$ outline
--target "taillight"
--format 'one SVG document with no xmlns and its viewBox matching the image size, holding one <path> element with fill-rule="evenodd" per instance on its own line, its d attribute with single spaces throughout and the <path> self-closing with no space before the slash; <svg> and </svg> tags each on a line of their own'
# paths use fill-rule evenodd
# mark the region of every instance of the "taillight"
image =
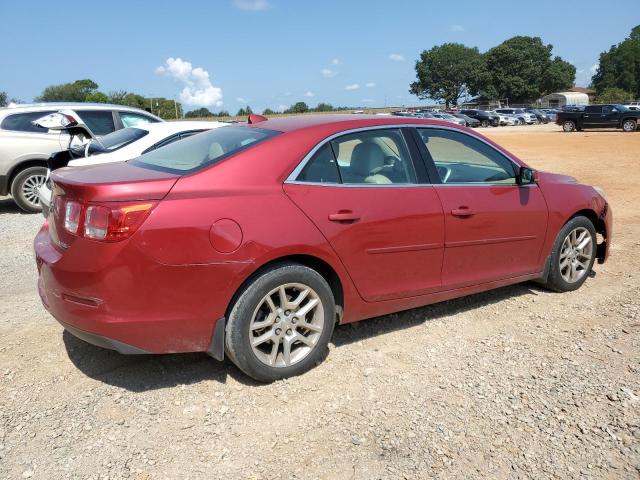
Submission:
<svg viewBox="0 0 640 480">
<path fill-rule="evenodd" d="M 80 220 L 81 209 L 81 205 L 77 202 L 73 201 L 69 201 L 65 203 L 64 216 L 64 228 L 70 233 L 75 234 L 77 233 Z"/>
<path fill-rule="evenodd" d="M 68 199 L 64 204 L 64 215 L 63 224 L 66 231 L 72 234 L 95 240 L 111 242 L 121 241 L 131 236 L 140 226 L 157 203 L 152 201 L 119 203 L 84 204 Z M 82 222 L 83 227 L 79 228 Z"/>
<path fill-rule="evenodd" d="M 99 205 L 89 205 L 86 212 L 84 228 L 84 236 L 91 239 L 109 241 L 119 241 L 127 238 L 134 232 L 135 232 L 156 204 L 156 202 L 141 202 L 139 203 L 131 203 L 124 205 L 113 206 Z"/>
</svg>

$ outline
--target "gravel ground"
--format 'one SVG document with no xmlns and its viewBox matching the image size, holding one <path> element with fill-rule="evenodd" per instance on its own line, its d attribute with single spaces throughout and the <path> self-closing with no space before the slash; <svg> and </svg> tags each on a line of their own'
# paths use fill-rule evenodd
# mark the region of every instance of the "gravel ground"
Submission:
<svg viewBox="0 0 640 480">
<path fill-rule="evenodd" d="M 0 199 L 0 374 L 0 478 L 135 478 L 326 479 L 475 478 L 640 478 L 640 361 L 639 190 L 640 133 L 602 132 L 563 134 L 551 126 L 487 129 L 486 133 L 538 168 L 568 173 L 607 189 L 616 219 L 612 257 L 577 293 L 557 294 L 524 284 L 337 328 L 326 362 L 306 375 L 268 385 L 256 385 L 227 362 L 220 363 L 200 354 L 129 357 L 88 345 L 65 333 L 39 304 L 31 242 L 42 221 L 39 216 L 20 214 L 10 199 Z"/>
</svg>

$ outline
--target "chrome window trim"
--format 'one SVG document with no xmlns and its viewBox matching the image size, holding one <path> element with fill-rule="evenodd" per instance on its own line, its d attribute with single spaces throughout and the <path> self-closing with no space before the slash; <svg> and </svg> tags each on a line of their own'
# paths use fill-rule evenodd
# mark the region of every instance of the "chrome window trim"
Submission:
<svg viewBox="0 0 640 480">
<path fill-rule="evenodd" d="M 307 164 L 317 151 L 327 143 L 340 136 L 366 131 L 377 130 L 383 130 L 407 128 L 422 128 L 454 131 L 482 142 L 495 151 L 513 163 L 515 167 L 519 168 L 522 166 L 510 156 L 499 150 L 494 146 L 482 138 L 454 127 L 441 125 L 419 124 L 396 124 L 392 125 L 378 125 L 345 130 L 331 135 L 323 139 L 311 149 L 287 177 L 283 183 L 288 184 L 311 185 L 319 186 L 338 187 L 362 187 L 366 188 L 377 187 L 391 188 L 404 187 L 437 186 L 473 186 L 484 187 L 509 186 L 507 187 L 520 186 L 516 183 L 512 184 L 467 183 L 462 182 L 456 183 L 418 183 L 374 184 L 354 184 L 319 182 L 309 182 L 296 180 L 297 178 Z M 536 184 L 522 185 L 523 186 L 536 186 Z"/>
</svg>

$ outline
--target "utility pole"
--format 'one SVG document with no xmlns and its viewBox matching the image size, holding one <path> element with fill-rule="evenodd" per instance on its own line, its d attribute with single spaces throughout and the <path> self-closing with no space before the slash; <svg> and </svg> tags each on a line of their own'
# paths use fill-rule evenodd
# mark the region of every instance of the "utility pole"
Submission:
<svg viewBox="0 0 640 480">
<path fill-rule="evenodd" d="M 176 118 L 176 119 L 180 118 L 178 116 L 178 112 L 177 103 L 174 97 L 174 103 Z"/>
</svg>

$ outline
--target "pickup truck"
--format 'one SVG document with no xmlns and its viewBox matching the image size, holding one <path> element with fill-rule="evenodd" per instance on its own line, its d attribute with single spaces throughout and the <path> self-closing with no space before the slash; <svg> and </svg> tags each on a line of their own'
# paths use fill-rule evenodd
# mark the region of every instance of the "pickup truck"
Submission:
<svg viewBox="0 0 640 480">
<path fill-rule="evenodd" d="M 557 124 L 562 126 L 563 130 L 567 132 L 579 131 L 590 128 L 620 128 L 626 132 L 631 132 L 636 130 L 640 119 L 640 111 L 634 111 L 623 105 L 615 104 L 610 104 L 606 105 L 587 105 L 583 110 L 573 111 L 566 110 L 558 112 L 556 120 Z"/>
</svg>

